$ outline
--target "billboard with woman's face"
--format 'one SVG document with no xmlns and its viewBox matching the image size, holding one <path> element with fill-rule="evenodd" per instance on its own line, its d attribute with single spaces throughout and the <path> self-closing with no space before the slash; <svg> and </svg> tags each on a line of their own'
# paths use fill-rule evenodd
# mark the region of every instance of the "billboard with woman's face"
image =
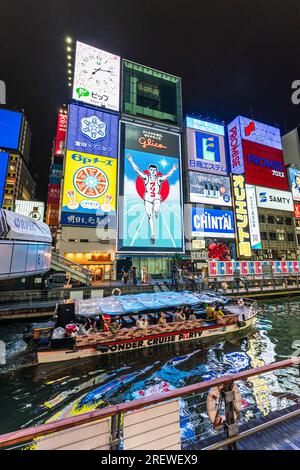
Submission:
<svg viewBox="0 0 300 470">
<path fill-rule="evenodd" d="M 300 170 L 293 168 L 288 168 L 288 173 L 290 185 L 291 193 L 292 191 L 293 200 L 298 201 L 300 201 Z"/>
</svg>

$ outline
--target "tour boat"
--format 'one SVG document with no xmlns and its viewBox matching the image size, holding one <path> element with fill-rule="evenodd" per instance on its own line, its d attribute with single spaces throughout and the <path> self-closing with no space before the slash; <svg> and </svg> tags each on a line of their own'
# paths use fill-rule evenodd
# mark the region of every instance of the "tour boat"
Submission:
<svg viewBox="0 0 300 470">
<path fill-rule="evenodd" d="M 253 325 L 257 313 L 254 300 L 245 302 L 240 299 L 238 304 L 226 297 L 222 297 L 212 294 L 204 294 L 193 292 L 170 292 L 163 292 L 145 293 L 84 300 L 75 300 L 57 305 L 55 321 L 41 324 L 34 325 L 30 337 L 30 342 L 37 356 L 37 363 L 50 363 L 104 355 L 174 343 L 199 339 L 213 338 L 224 335 L 237 333 L 247 329 Z M 125 326 L 116 333 L 109 331 L 56 339 L 52 338 L 54 328 L 85 319 L 99 316 L 99 314 L 108 315 L 112 318 L 118 316 Z M 177 322 L 172 321 L 172 314 L 174 309 L 183 305 L 192 307 L 196 314 L 196 320 L 188 320 Z M 217 320 L 206 320 L 205 315 L 205 305 L 218 303 L 223 305 L 222 309 L 225 315 Z M 147 328 L 142 330 L 135 327 L 135 321 L 140 314 L 146 315 L 150 322 Z M 167 324 L 155 324 L 158 314 L 163 311 L 167 319 Z"/>
</svg>

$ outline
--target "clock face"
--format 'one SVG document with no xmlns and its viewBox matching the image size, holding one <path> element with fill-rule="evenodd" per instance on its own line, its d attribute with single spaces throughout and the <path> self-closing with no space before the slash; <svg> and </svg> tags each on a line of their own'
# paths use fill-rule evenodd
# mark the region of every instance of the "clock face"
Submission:
<svg viewBox="0 0 300 470">
<path fill-rule="evenodd" d="M 73 92 L 74 99 L 98 106 L 117 111 L 119 110 L 120 67 L 120 57 L 90 46 L 77 42 Z"/>
</svg>

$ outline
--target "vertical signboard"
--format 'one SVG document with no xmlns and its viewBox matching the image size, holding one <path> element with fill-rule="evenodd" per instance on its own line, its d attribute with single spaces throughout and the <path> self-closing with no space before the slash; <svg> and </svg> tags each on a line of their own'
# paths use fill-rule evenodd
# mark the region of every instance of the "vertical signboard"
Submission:
<svg viewBox="0 0 300 470">
<path fill-rule="evenodd" d="M 59 113 L 58 115 L 57 126 L 55 142 L 54 153 L 55 156 L 62 157 L 64 156 L 65 146 L 67 127 L 67 114 L 63 113 Z"/>
<path fill-rule="evenodd" d="M 288 173 L 290 185 L 290 188 L 293 196 L 293 200 L 300 202 L 300 170 L 295 168 L 288 168 Z"/>
<path fill-rule="evenodd" d="M 118 252 L 161 253 L 183 252 L 182 194 L 181 187 L 181 167 L 180 134 L 162 131 L 154 128 L 122 122 L 121 126 L 120 141 L 119 188 L 118 221 Z"/>
<path fill-rule="evenodd" d="M 245 179 L 243 175 L 232 175 L 232 184 L 233 200 L 233 204 L 235 215 L 236 236 L 237 254 L 238 257 L 251 257 L 251 244 L 250 240 L 249 219 L 247 207 L 246 194 L 245 183 Z"/>
<path fill-rule="evenodd" d="M 255 187 L 252 185 L 246 185 L 246 195 L 249 223 L 250 232 L 251 246 L 252 249 L 261 249 L 262 247 L 260 233 L 258 213 L 256 200 L 256 196 Z"/>
<path fill-rule="evenodd" d="M 241 133 L 240 126 L 239 117 L 236 117 L 228 126 L 228 134 L 230 153 L 231 166 L 231 170 L 233 174 L 240 174 L 244 173 L 244 163 L 242 147 Z"/>
<path fill-rule="evenodd" d="M 4 196 L 4 192 L 5 188 L 7 171 L 9 156 L 9 154 L 5 152 L 0 152 L 0 208 L 2 207 Z"/>
<path fill-rule="evenodd" d="M 82 43 L 77 41 L 76 49 L 76 53 L 73 90 L 73 99 L 81 101 L 86 103 L 115 111 L 119 111 L 120 77 L 120 57 L 110 53 Z"/>
</svg>

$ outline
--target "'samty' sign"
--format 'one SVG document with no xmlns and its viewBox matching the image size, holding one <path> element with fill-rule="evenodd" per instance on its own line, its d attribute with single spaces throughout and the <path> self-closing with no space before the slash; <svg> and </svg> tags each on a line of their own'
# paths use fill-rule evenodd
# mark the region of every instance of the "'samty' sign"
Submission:
<svg viewBox="0 0 300 470">
<path fill-rule="evenodd" d="M 257 203 L 258 207 L 272 209 L 288 211 L 293 212 L 294 210 L 292 195 L 290 192 L 266 188 L 257 186 L 256 189 Z"/>
</svg>

